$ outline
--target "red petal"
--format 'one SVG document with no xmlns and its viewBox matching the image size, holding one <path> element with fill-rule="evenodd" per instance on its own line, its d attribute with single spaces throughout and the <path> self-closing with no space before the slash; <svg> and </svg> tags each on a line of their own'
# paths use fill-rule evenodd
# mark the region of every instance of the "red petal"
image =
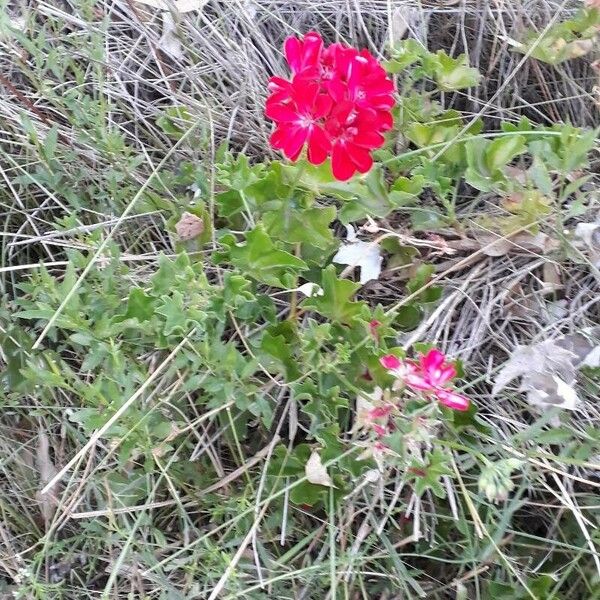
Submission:
<svg viewBox="0 0 600 600">
<path fill-rule="evenodd" d="M 341 102 L 347 99 L 347 94 L 348 88 L 339 77 L 334 77 L 326 83 L 327 90 L 335 102 Z"/>
<path fill-rule="evenodd" d="M 308 136 L 308 161 L 314 165 L 318 165 L 322 163 L 326 160 L 331 148 L 331 141 L 320 126 L 312 126 Z"/>
<path fill-rule="evenodd" d="M 389 416 L 393 409 L 393 405 L 386 405 L 384 406 L 376 407 L 370 410 L 368 413 L 369 418 L 374 419 L 383 418 Z"/>
<path fill-rule="evenodd" d="M 381 436 L 385 436 L 387 433 L 387 429 L 384 427 L 378 424 L 373 424 L 372 426 L 373 430 L 377 435 Z"/>
<path fill-rule="evenodd" d="M 286 139 L 287 139 L 288 133 L 286 130 L 285 126 L 279 127 L 271 134 L 270 138 L 270 142 L 273 147 L 277 149 L 282 149 Z"/>
<path fill-rule="evenodd" d="M 350 158 L 355 165 L 358 171 L 362 173 L 368 172 L 371 168 L 373 164 L 373 160 L 369 151 L 361 147 L 357 146 L 353 144 L 348 144 L 347 147 Z"/>
<path fill-rule="evenodd" d="M 269 91 L 276 92 L 284 91 L 285 90 L 289 90 L 291 86 L 290 82 L 282 78 L 277 76 L 272 76 L 269 80 L 267 87 Z"/>
<path fill-rule="evenodd" d="M 286 39 L 284 43 L 284 52 L 290 68 L 294 74 L 299 73 L 306 69 L 312 69 L 316 67 L 320 59 L 323 42 L 319 34 L 315 32 L 311 32 L 306 34 L 302 40 L 292 37 Z"/>
<path fill-rule="evenodd" d="M 340 181 L 345 181 L 351 178 L 356 171 L 356 168 L 349 156 L 344 143 L 336 143 L 333 148 L 332 159 L 332 171 L 335 178 Z"/>
<path fill-rule="evenodd" d="M 296 37 L 288 37 L 284 43 L 284 52 L 288 63 L 293 73 L 300 71 L 302 48 L 302 44 Z"/>
<path fill-rule="evenodd" d="M 388 111 L 377 111 L 377 129 L 380 131 L 385 131 L 390 130 L 393 126 L 393 118 L 392 114 Z"/>
<path fill-rule="evenodd" d="M 369 100 L 372 107 L 381 110 L 390 109 L 394 106 L 395 102 L 394 97 L 388 94 L 377 95 L 370 96 Z M 368 91 L 372 94 L 371 90 Z"/>
<path fill-rule="evenodd" d="M 289 133 L 283 144 L 283 150 L 286 157 L 293 161 L 297 159 L 307 138 L 308 132 L 307 128 L 301 127 L 289 128 Z"/>
<path fill-rule="evenodd" d="M 320 58 L 323 45 L 323 40 L 319 34 L 315 32 L 309 32 L 304 36 L 303 53 L 304 53 L 303 60 L 303 67 L 316 65 Z"/>
<path fill-rule="evenodd" d="M 316 98 L 314 103 L 314 107 L 312 112 L 315 119 L 319 119 L 324 117 L 330 113 L 333 103 L 331 98 L 327 95 L 323 94 L 319 94 Z"/>
<path fill-rule="evenodd" d="M 400 368 L 403 364 L 400 359 L 393 355 L 387 355 L 380 358 L 380 362 L 383 367 L 389 370 L 395 370 Z"/>
<path fill-rule="evenodd" d="M 272 103 L 267 102 L 265 109 L 265 113 L 267 117 L 275 121 L 289 123 L 297 121 L 299 118 L 298 112 L 288 104 Z"/>
<path fill-rule="evenodd" d="M 447 365 L 439 370 L 436 374 L 436 385 L 443 385 L 453 379 L 456 375 L 456 368 L 452 365 Z"/>
<path fill-rule="evenodd" d="M 452 409 L 460 411 L 464 411 L 468 410 L 471 401 L 466 397 L 451 390 L 445 390 L 441 389 L 436 391 L 436 396 L 440 403 Z"/>
<path fill-rule="evenodd" d="M 294 81 L 294 99 L 298 108 L 298 111 L 304 114 L 312 114 L 313 109 L 319 89 L 319 87 L 317 83 L 313 81 L 308 81 L 303 78 Z"/>
<path fill-rule="evenodd" d="M 383 136 L 379 133 L 373 130 L 361 129 L 353 138 L 353 143 L 359 146 L 367 148 L 378 148 L 383 144 L 385 140 Z"/>
</svg>

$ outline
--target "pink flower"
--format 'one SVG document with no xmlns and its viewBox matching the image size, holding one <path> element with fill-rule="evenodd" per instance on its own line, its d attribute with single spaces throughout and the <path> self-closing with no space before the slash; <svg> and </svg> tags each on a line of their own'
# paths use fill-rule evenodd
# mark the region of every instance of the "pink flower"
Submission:
<svg viewBox="0 0 600 600">
<path fill-rule="evenodd" d="M 454 366 L 446 361 L 444 354 L 436 349 L 432 349 L 425 355 L 421 355 L 418 361 L 403 361 L 392 355 L 383 356 L 380 360 L 382 366 L 392 373 L 406 385 L 414 390 L 434 395 L 440 403 L 455 410 L 466 411 L 469 407 L 469 399 L 446 387 L 456 376 L 456 370 Z"/>
<path fill-rule="evenodd" d="M 393 406 L 388 404 L 383 406 L 375 407 L 369 411 L 368 416 L 371 419 L 376 419 L 385 418 L 389 416 L 393 409 Z"/>
<path fill-rule="evenodd" d="M 418 364 L 414 365 L 415 369 L 405 377 L 406 384 L 415 389 L 426 391 L 433 391 L 439 387 L 444 385 L 453 379 L 456 375 L 456 370 L 453 365 L 446 363 L 444 354 L 436 349 L 432 349 L 425 355 L 421 355 Z"/>
<path fill-rule="evenodd" d="M 404 363 L 399 358 L 394 355 L 386 355 L 380 358 L 380 362 L 382 366 L 386 369 L 390 371 L 396 371 L 400 369 Z"/>
<path fill-rule="evenodd" d="M 460 411 L 464 411 L 468 410 L 471 401 L 466 397 L 451 390 L 445 389 L 439 389 L 434 392 L 439 402 L 448 407 L 449 408 Z"/>
<path fill-rule="evenodd" d="M 393 123 L 391 109 L 394 105 L 393 84 L 378 61 L 366 50 L 359 51 L 338 43 L 325 47 L 321 38 L 316 32 L 309 32 L 301 39 L 291 37 L 284 42 L 284 52 L 293 76 L 291 81 L 278 77 L 270 78 L 268 88 L 271 94 L 266 102 L 266 116 L 275 121 L 277 126 L 271 137 L 272 146 L 281 150 L 291 160 L 297 160 L 306 144 L 309 163 L 319 164 L 331 156 L 333 176 L 339 180 L 347 180 L 357 172 L 366 173 L 373 166 L 372 151 L 382 146 L 384 142 L 383 132 L 390 129 Z"/>
<path fill-rule="evenodd" d="M 375 319 L 374 319 L 369 322 L 369 331 L 371 336 L 377 341 L 379 341 L 379 334 L 378 330 L 381 325 L 381 322 Z"/>
</svg>

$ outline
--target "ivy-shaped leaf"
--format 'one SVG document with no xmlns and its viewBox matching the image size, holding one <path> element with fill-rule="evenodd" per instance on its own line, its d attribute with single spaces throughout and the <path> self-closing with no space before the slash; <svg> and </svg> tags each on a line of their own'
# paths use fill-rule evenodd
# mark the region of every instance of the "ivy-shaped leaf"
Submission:
<svg viewBox="0 0 600 600">
<path fill-rule="evenodd" d="M 221 243 L 229 250 L 225 255 L 216 255 L 217 262 L 222 262 L 228 256 L 233 265 L 258 281 L 277 287 L 288 289 L 294 286 L 294 273 L 298 273 L 308 268 L 303 260 L 277 247 L 262 227 L 259 226 L 247 233 L 245 241 L 237 244 L 235 237 L 229 233 L 221 239 Z"/>
<path fill-rule="evenodd" d="M 268 368 L 274 368 L 276 371 L 284 374 L 288 382 L 297 379 L 300 375 L 299 365 L 295 350 L 299 345 L 298 337 L 294 327 L 290 321 L 285 321 L 269 327 L 263 335 L 261 342 L 260 349 L 265 356 L 261 358 L 261 363 Z"/>
<path fill-rule="evenodd" d="M 120 322 L 129 319 L 135 319 L 141 323 L 149 320 L 154 316 L 155 306 L 155 298 L 146 294 L 141 288 L 134 287 L 130 291 L 125 312 L 125 313 L 116 317 L 115 322 Z"/>
<path fill-rule="evenodd" d="M 365 302 L 358 302 L 351 300 L 355 293 L 362 286 L 347 279 L 338 279 L 334 265 L 329 265 L 326 269 L 322 271 L 322 280 L 321 284 L 324 294 L 321 296 L 316 296 L 306 299 L 302 305 L 303 309 L 308 310 L 314 310 L 322 315 L 335 322 L 349 324 L 356 318 L 369 311 Z"/>
<path fill-rule="evenodd" d="M 274 238 L 293 244 L 298 243 L 305 243 L 320 249 L 328 249 L 333 241 L 333 233 L 329 226 L 336 217 L 337 210 L 334 206 L 309 208 L 305 209 L 295 209 L 288 203 L 283 203 L 278 211 L 268 211 L 262 219 L 267 233 Z"/>
<path fill-rule="evenodd" d="M 449 56 L 444 51 L 440 50 L 434 55 L 435 59 L 429 61 L 434 80 L 442 91 L 454 91 L 475 86 L 480 82 L 481 75 L 477 69 L 468 66 L 466 55 L 460 55 L 455 59 Z"/>
<path fill-rule="evenodd" d="M 408 470 L 408 474 L 414 482 L 414 492 L 421 497 L 428 489 L 436 496 L 440 498 L 445 498 L 446 492 L 441 480 L 443 475 L 452 475 L 453 473 L 449 465 L 450 461 L 449 456 L 439 449 L 435 449 L 431 452 L 427 453 L 423 462 L 416 460 L 412 462 Z"/>
</svg>

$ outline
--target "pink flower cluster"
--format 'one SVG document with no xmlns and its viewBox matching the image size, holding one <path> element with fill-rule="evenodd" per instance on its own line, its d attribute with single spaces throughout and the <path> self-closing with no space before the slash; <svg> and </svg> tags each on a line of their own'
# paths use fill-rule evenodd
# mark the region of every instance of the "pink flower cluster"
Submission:
<svg viewBox="0 0 600 600">
<path fill-rule="evenodd" d="M 393 123 L 391 109 L 394 105 L 393 84 L 375 57 L 366 50 L 357 50 L 339 43 L 324 46 L 322 38 L 316 32 L 309 32 L 301 39 L 291 37 L 286 39 L 284 47 L 285 55 L 292 74 L 291 80 L 272 76 L 267 87 L 271 93 L 266 103 L 266 116 L 276 122 L 276 128 L 270 139 L 272 146 L 283 151 L 286 157 L 295 162 L 306 144 L 308 162 L 318 166 L 331 156 L 333 176 L 339 180 L 347 180 L 357 172 L 366 173 L 373 166 L 371 151 L 382 146 L 384 142 L 383 132 L 390 129 Z"/>
<path fill-rule="evenodd" d="M 417 361 L 409 360 L 401 360 L 393 355 L 386 355 L 380 359 L 381 364 L 391 373 L 412 389 L 434 397 L 442 404 L 452 409 L 462 411 L 469 410 L 470 400 L 447 386 L 456 376 L 456 370 L 454 366 L 446 361 L 445 355 L 437 349 L 432 349 L 425 355 L 421 355 Z"/>
</svg>

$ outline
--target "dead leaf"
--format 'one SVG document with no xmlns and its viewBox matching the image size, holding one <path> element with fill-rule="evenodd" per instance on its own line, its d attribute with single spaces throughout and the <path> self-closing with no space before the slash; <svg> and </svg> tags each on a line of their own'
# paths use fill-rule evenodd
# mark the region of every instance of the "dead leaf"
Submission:
<svg viewBox="0 0 600 600">
<path fill-rule="evenodd" d="M 525 318 L 534 316 L 538 311 L 539 305 L 534 299 L 531 294 L 526 292 L 521 283 L 518 281 L 507 289 L 506 294 L 504 294 L 503 301 L 505 311 L 515 317 Z"/>
<path fill-rule="evenodd" d="M 378 279 L 381 272 L 381 266 L 383 259 L 380 253 L 380 248 L 378 244 L 371 242 L 366 242 L 358 240 L 352 226 L 347 226 L 347 239 L 348 243 L 342 245 L 332 259 L 332 262 L 347 265 L 353 268 L 360 267 L 360 283 L 364 284 L 371 280 Z"/>
<path fill-rule="evenodd" d="M 576 409 L 581 402 L 572 384 L 566 382 L 556 375 L 543 374 L 539 373 L 533 373 L 523 379 L 523 384 L 520 389 L 527 393 L 527 400 L 530 405 L 542 408 L 554 407 L 558 407 L 570 410 Z"/>
<path fill-rule="evenodd" d="M 578 40 L 574 41 L 569 44 L 569 58 L 578 58 L 584 56 L 590 52 L 594 47 L 594 39 L 586 39 L 584 40 Z"/>
<path fill-rule="evenodd" d="M 157 46 L 168 55 L 177 60 L 182 60 L 185 56 L 181 42 L 177 35 L 177 26 L 175 21 L 171 12 L 167 11 L 162 13 L 162 33 Z"/>
<path fill-rule="evenodd" d="M 317 450 L 313 450 L 310 457 L 305 466 L 305 472 L 307 480 L 311 483 L 334 488 L 336 487 L 333 483 L 326 469 L 322 464 L 320 455 Z"/>
<path fill-rule="evenodd" d="M 575 377 L 575 368 L 573 362 L 576 357 L 574 353 L 567 349 L 559 347 L 554 340 L 547 340 L 540 343 L 527 346 L 517 346 L 497 376 L 491 394 L 496 395 L 504 389 L 514 379 L 533 373 L 532 369 L 539 373 L 558 373 L 565 381 L 573 381 Z"/>
<path fill-rule="evenodd" d="M 512 179 L 513 179 L 522 185 L 527 185 L 527 170 L 512 166 L 508 165 L 510 166 L 505 167 L 506 174 Z"/>
<path fill-rule="evenodd" d="M 586 363 L 594 362 L 595 353 L 599 347 L 598 343 L 600 340 L 600 327 L 591 327 L 584 329 L 580 332 L 563 336 L 556 339 L 556 344 L 560 347 L 566 349 L 574 355 L 574 366 L 578 368 L 583 365 L 588 366 L 594 366 Z"/>
<path fill-rule="evenodd" d="M 543 233 L 533 234 L 526 232 L 521 232 L 513 235 L 503 236 L 490 233 L 483 233 L 478 231 L 472 233 L 473 237 L 477 240 L 483 254 L 494 257 L 503 256 L 511 252 L 527 251 L 539 253 L 547 253 L 559 247 L 561 242 Z"/>
<path fill-rule="evenodd" d="M 393 43 L 400 41 L 414 22 L 419 16 L 419 12 L 409 6 L 402 5 L 395 8 L 393 12 L 390 27 L 391 34 L 390 37 L 390 42 Z"/>
<path fill-rule="evenodd" d="M 581 366 L 585 366 L 593 368 L 600 368 L 600 345 L 594 348 L 586 355 L 581 364 Z"/>
<path fill-rule="evenodd" d="M 543 266 L 543 289 L 544 293 L 551 293 L 561 289 L 564 287 L 562 282 L 561 271 L 558 265 L 552 262 L 546 262 Z"/>
<path fill-rule="evenodd" d="M 583 366 L 600 367 L 600 327 L 590 327 L 573 334 L 569 334 L 558 338 L 527 346 L 517 347 L 499 373 L 494 384 L 492 392 L 495 396 L 514 379 L 521 378 L 520 391 L 527 393 L 527 400 L 531 405 L 541 407 L 555 406 L 571 410 L 575 409 L 581 403 L 575 388 L 577 370 Z"/>
<path fill-rule="evenodd" d="M 48 482 L 52 480 L 58 471 L 55 466 L 50 457 L 49 442 L 48 436 L 44 431 L 40 429 L 38 440 L 35 462 L 39 475 L 40 490 L 44 488 Z M 45 493 L 38 492 L 36 495 L 37 499 L 40 504 L 40 509 L 46 523 L 51 520 L 58 505 L 58 500 L 57 496 L 59 483 L 58 483 Z"/>
<path fill-rule="evenodd" d="M 295 291 L 299 291 L 304 295 L 308 297 L 319 296 L 324 296 L 324 291 L 317 283 L 308 282 L 298 287 Z"/>
<path fill-rule="evenodd" d="M 204 223 L 202 219 L 192 213 L 184 212 L 175 227 L 177 233 L 182 241 L 188 241 L 200 235 L 204 230 Z"/>
<path fill-rule="evenodd" d="M 368 415 L 377 405 L 381 400 L 383 396 L 383 391 L 381 387 L 377 386 L 371 393 L 363 392 L 356 397 L 356 417 L 353 431 L 357 431 L 371 426 L 372 422 Z"/>
</svg>

